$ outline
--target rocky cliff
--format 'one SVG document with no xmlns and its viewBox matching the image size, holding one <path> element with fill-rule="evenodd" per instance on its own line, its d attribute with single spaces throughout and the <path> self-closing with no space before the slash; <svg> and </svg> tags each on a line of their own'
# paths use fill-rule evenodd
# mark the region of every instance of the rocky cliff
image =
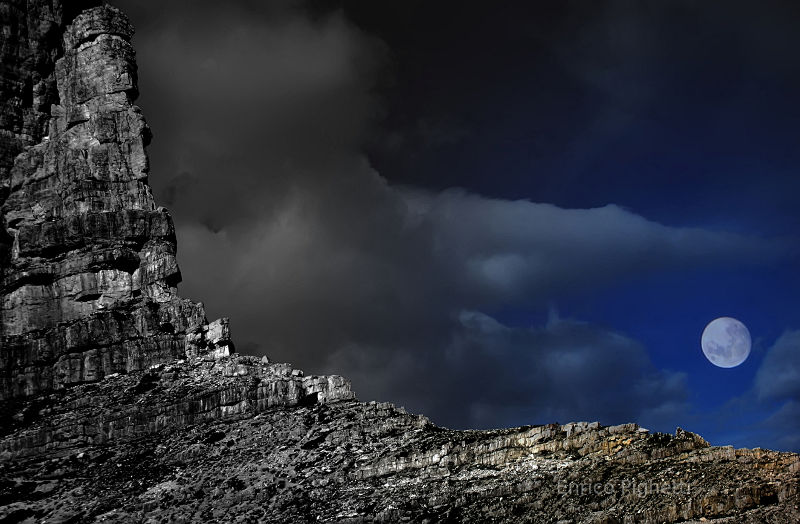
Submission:
<svg viewBox="0 0 800 524">
<path fill-rule="evenodd" d="M 554 424 L 489 431 L 455 431 L 438 428 L 427 419 L 387 404 L 361 403 L 352 398 L 347 382 L 338 377 L 307 377 L 287 365 L 234 356 L 161 364 L 146 371 L 124 374 L 6 405 L 8 424 L 0 438 L 0 520 L 32 522 L 481 522 L 594 523 L 739 522 L 783 524 L 800 521 L 800 456 L 793 453 L 713 447 L 695 434 L 678 429 L 675 435 L 653 434 L 633 424 L 605 427 L 595 423 Z"/>
<path fill-rule="evenodd" d="M 711 446 L 697 435 L 679 429 L 675 435 L 653 434 L 632 424 L 604 427 L 596 423 L 555 424 L 489 431 L 451 431 L 388 404 L 359 403 L 342 377 L 307 376 L 287 364 L 233 354 L 227 319 L 207 323 L 202 305 L 179 297 L 175 231 L 169 214 L 155 204 L 147 182 L 149 167 L 145 150 L 151 134 L 135 102 L 136 78 L 131 25 L 119 10 L 86 2 L 0 0 L 2 35 L 0 149 L 0 257 L 0 522 L 160 521 L 281 522 L 686 522 L 800 522 L 800 457 L 795 454 Z"/>
<path fill-rule="evenodd" d="M 0 176 L 2 224 L 0 238 L 5 238 L 0 293 L 0 398 L 24 396 L 81 382 L 98 380 L 111 373 L 131 371 L 184 355 L 213 351 L 226 355 L 231 349 L 226 320 L 207 326 L 202 305 L 179 297 L 176 290 L 181 277 L 176 260 L 175 232 L 169 212 L 156 206 L 148 184 L 149 166 L 145 150 L 151 134 L 139 108 L 132 104 L 137 95 L 135 54 L 130 42 L 134 30 L 124 15 L 110 6 L 92 7 L 71 20 L 58 2 L 2 2 L 6 38 L 2 47 L 4 62 L 10 64 L 3 76 L 3 155 Z"/>
</svg>

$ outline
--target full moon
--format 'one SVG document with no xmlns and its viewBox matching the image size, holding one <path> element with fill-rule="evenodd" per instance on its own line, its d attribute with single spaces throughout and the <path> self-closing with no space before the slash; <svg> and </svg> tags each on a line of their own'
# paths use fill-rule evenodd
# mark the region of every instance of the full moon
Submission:
<svg viewBox="0 0 800 524">
<path fill-rule="evenodd" d="M 702 334 L 701 343 L 702 350 L 707 359 L 716 366 L 724 368 L 730 368 L 738 366 L 748 358 L 751 347 L 751 337 L 749 331 L 743 323 L 736 319 L 728 317 L 722 317 L 714 320 L 707 325 Z"/>
</svg>

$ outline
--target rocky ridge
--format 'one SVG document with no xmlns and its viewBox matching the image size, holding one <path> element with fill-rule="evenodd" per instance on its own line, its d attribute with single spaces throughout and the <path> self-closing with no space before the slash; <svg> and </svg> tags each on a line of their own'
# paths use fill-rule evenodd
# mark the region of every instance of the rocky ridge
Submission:
<svg viewBox="0 0 800 524">
<path fill-rule="evenodd" d="M 653 434 L 633 424 L 605 427 L 595 423 L 554 424 L 487 431 L 455 431 L 437 427 L 426 418 L 385 403 L 362 403 L 355 400 L 346 381 L 338 377 L 306 377 L 286 364 L 266 363 L 252 356 L 175 362 L 15 402 L 6 415 L 14 423 L 0 438 L 0 517 L 13 521 L 196 522 L 527 522 L 620 523 L 717 522 L 787 523 L 800 520 L 800 458 L 797 454 L 710 446 L 699 436 L 679 429 L 675 435 Z"/>
<path fill-rule="evenodd" d="M 175 231 L 169 213 L 155 204 L 147 182 L 149 166 L 145 150 L 151 134 L 135 102 L 137 87 L 131 25 L 118 9 L 88 2 L 49 0 L 0 0 L 1 39 L 0 205 L 0 522 L 160 521 L 281 522 L 651 522 L 800 522 L 800 457 L 793 453 L 713 447 L 694 433 L 653 434 L 632 424 L 608 427 L 586 422 L 482 431 L 448 431 L 390 404 L 357 402 L 346 379 L 336 376 L 307 376 L 287 364 L 234 354 L 227 318 L 207 323 L 202 305 L 179 297 Z"/>
</svg>

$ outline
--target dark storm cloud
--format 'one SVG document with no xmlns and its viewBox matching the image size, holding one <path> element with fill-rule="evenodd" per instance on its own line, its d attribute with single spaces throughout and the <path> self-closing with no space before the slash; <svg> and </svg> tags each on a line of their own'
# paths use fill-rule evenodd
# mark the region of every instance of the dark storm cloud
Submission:
<svg viewBox="0 0 800 524">
<path fill-rule="evenodd" d="M 585 418 L 614 422 L 640 418 L 661 423 L 682 406 L 687 392 L 683 375 L 655 369 L 641 344 L 614 331 L 568 319 L 526 329 L 505 326 L 482 312 L 498 304 L 548 304 L 565 293 L 608 284 L 631 275 L 690 266 L 770 262 L 780 255 L 777 243 L 705 229 L 668 227 L 614 205 L 590 209 L 563 209 L 552 205 L 487 198 L 458 189 L 439 192 L 391 185 L 370 167 L 361 150 L 382 107 L 374 89 L 385 68 L 386 47 L 335 12 L 321 15 L 308 12 L 301 3 L 284 3 L 268 10 L 255 3 L 218 10 L 214 4 L 161 4 L 159 16 L 138 27 L 141 104 L 154 130 L 151 182 L 161 202 L 168 202 L 177 223 L 184 295 L 205 301 L 210 316 L 230 316 L 238 347 L 293 363 L 311 372 L 334 372 L 350 377 L 361 398 L 393 400 L 446 424 L 484 426 Z M 438 143 L 458 132 L 433 130 L 428 139 Z"/>
<path fill-rule="evenodd" d="M 772 260 L 777 250 L 769 243 L 722 233 L 665 227 L 613 206 L 589 210 L 563 210 L 550 205 L 487 199 L 455 190 L 439 194 L 392 188 L 364 163 L 351 165 L 351 170 L 315 180 L 293 180 L 291 193 L 256 220 L 230 225 L 215 233 L 199 223 L 180 226 L 181 262 L 187 278 L 184 291 L 207 301 L 209 312 L 231 316 L 238 340 L 280 359 L 289 360 L 310 371 L 340 373 L 352 378 L 362 398 L 391 399 L 451 425 L 493 425 L 515 422 L 582 418 L 658 420 L 657 413 L 669 413 L 683 402 L 685 384 L 673 374 L 654 370 L 640 344 L 602 328 L 570 323 L 529 330 L 508 329 L 478 311 L 499 304 L 537 303 L 542 306 L 567 291 L 577 293 L 586 286 L 602 285 L 633 275 L 689 265 L 721 264 L 728 259 Z M 611 398 L 604 409 L 580 401 L 601 395 Z"/>
<path fill-rule="evenodd" d="M 762 423 L 763 430 L 769 431 L 769 440 L 766 444 L 778 449 L 800 451 L 800 330 L 789 330 L 784 333 L 768 351 L 755 379 L 755 390 L 761 405 L 777 404 L 777 409 L 764 409 L 771 414 Z"/>
<path fill-rule="evenodd" d="M 798 134 L 800 123 L 794 100 L 800 80 L 800 64 L 793 51 L 800 46 L 796 29 L 800 8 L 798 2 L 770 1 L 755 7 L 749 2 L 639 2 L 604 0 L 592 2 L 505 2 L 503 9 L 488 9 L 482 4 L 427 3 L 424 12 L 392 2 L 351 2 L 364 10 L 373 5 L 366 27 L 377 26 L 393 51 L 401 57 L 397 88 L 391 92 L 385 132 L 369 152 L 377 169 L 390 180 L 443 187 L 462 184 L 482 194 L 556 203 L 564 207 L 596 207 L 612 201 L 664 222 L 687 225 L 724 219 L 727 227 L 743 231 L 796 231 L 798 221 L 790 195 L 797 194 Z M 436 119 L 441 115 L 459 115 L 469 132 L 459 143 L 433 152 L 413 139 L 419 116 Z"/>
<path fill-rule="evenodd" d="M 800 331 L 786 331 L 769 350 L 756 376 L 756 388 L 761 399 L 794 399 L 800 401 Z"/>
<path fill-rule="evenodd" d="M 766 430 L 769 434 L 759 446 L 775 449 L 786 450 L 796 452 L 800 452 L 800 422 L 800 401 L 796 398 L 784 403 L 773 413 L 760 424 L 762 431 Z"/>
<path fill-rule="evenodd" d="M 440 346 L 415 351 L 411 348 L 399 349 L 352 344 L 344 346 L 330 357 L 331 368 L 347 368 L 353 381 L 374 392 L 377 398 L 388 398 L 429 415 L 440 424 L 465 427 L 496 427 L 561 420 L 600 420 L 606 423 L 622 420 L 659 420 L 659 424 L 671 423 L 674 419 L 656 416 L 677 406 L 683 409 L 687 393 L 684 374 L 655 370 L 641 344 L 622 335 L 581 322 L 553 318 L 544 327 L 510 328 L 480 312 L 462 311 L 456 317 L 451 329 L 450 340 Z"/>
<path fill-rule="evenodd" d="M 429 373 L 433 386 L 433 397 L 446 400 L 435 415 L 447 421 L 472 427 L 490 427 L 539 421 L 596 420 L 609 424 L 621 420 L 647 420 L 654 412 L 685 403 L 686 391 L 685 375 L 678 373 L 659 371 L 654 368 L 641 344 L 623 335 L 581 322 L 552 317 L 544 327 L 510 328 L 479 312 L 463 311 L 458 315 L 459 325 L 454 329 L 452 341 L 445 349 L 440 367 L 445 373 Z M 460 406 L 454 399 L 464 399 Z"/>
<path fill-rule="evenodd" d="M 761 262 L 774 259 L 783 249 L 779 243 L 697 228 L 673 228 L 652 222 L 636 214 L 613 205 L 592 209 L 564 209 L 548 204 L 492 199 L 451 189 L 438 194 L 420 191 L 399 190 L 409 209 L 409 221 L 433 233 L 433 253 L 450 259 L 443 263 L 466 296 L 480 296 L 482 300 L 510 300 L 543 295 L 661 269 L 690 265 L 718 263 L 735 256 L 739 262 Z"/>
<path fill-rule="evenodd" d="M 725 429 L 726 434 L 721 437 L 740 446 L 755 447 L 800 452 L 800 330 L 788 329 L 768 348 L 752 382 L 743 394 L 732 399 L 699 420 L 697 414 L 683 413 L 681 418 L 697 425 L 705 423 Z"/>
<path fill-rule="evenodd" d="M 383 45 L 350 25 L 340 12 L 316 20 L 297 2 L 259 3 L 231 3 L 221 10 L 218 3 L 173 2 L 158 7 L 147 25 L 138 28 L 136 44 L 140 64 L 147 64 L 140 78 L 141 101 L 156 138 L 151 151 L 153 170 L 152 184 L 160 200 L 168 201 L 179 222 L 201 221 L 216 230 L 243 220 L 256 220 L 292 191 L 293 180 L 336 175 L 337 169 L 348 169 L 374 115 L 380 110 L 370 85 L 378 75 Z"/>
<path fill-rule="evenodd" d="M 733 155 L 745 153 L 730 146 L 742 134 L 734 131 L 752 125 L 748 118 L 757 113 L 759 124 L 764 125 L 765 92 L 773 87 L 776 68 L 796 77 L 800 70 L 787 52 L 796 33 L 792 25 L 796 19 L 797 7 L 787 2 L 771 2 L 766 9 L 753 9 L 747 2 L 727 2 L 723 10 L 718 4 L 677 1 L 662 4 L 611 0 L 599 2 L 573 4 L 574 13 L 547 30 L 544 35 L 560 66 L 578 82 L 584 96 L 594 99 L 584 110 L 560 146 L 564 149 L 557 159 L 559 170 L 578 178 L 615 146 L 626 144 L 613 158 L 618 161 L 637 152 L 632 147 L 643 146 L 631 137 L 648 132 L 664 143 L 647 153 L 655 159 L 662 150 L 674 150 L 675 159 L 685 155 L 696 145 L 703 144 L 703 153 L 712 157 L 722 151 Z M 665 142 L 694 135 L 700 129 L 706 129 L 706 141 L 680 143 L 681 150 Z M 641 173 L 620 171 L 612 173 L 619 183 L 641 184 Z M 756 188 L 759 183 L 758 173 L 736 176 L 741 184 Z M 722 186 L 731 175 L 726 171 L 706 175 Z M 726 129 L 726 143 L 715 143 L 719 128 Z M 665 134 L 665 130 L 673 126 L 684 129 L 683 133 Z M 654 187 L 663 187 L 663 182 L 653 180 Z M 713 193 L 708 196 L 709 204 L 716 198 Z M 672 173 L 666 184 L 675 180 Z"/>
</svg>

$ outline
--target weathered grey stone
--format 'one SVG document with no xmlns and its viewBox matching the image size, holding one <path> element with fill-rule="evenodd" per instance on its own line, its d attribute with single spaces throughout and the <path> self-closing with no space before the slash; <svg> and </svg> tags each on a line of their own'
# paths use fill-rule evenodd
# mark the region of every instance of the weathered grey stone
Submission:
<svg viewBox="0 0 800 524">
<path fill-rule="evenodd" d="M 156 206 L 147 182 L 149 165 L 145 149 L 151 134 L 140 110 L 133 103 L 137 95 L 135 53 L 129 41 L 134 31 L 126 17 L 117 9 L 107 5 L 86 9 L 71 20 L 62 20 L 64 11 L 59 2 L 3 2 L 3 15 L 18 32 L 3 49 L 13 69 L 1 82 L 4 107 L 17 106 L 30 82 L 41 83 L 38 103 L 16 112 L 9 122 L 2 122 L 8 148 L 0 164 L 0 210 L 2 214 L 0 294 L 0 399 L 28 395 L 85 381 L 96 381 L 113 372 L 126 371 L 203 350 L 221 358 L 234 352 L 227 322 L 213 324 L 209 340 L 203 334 L 207 329 L 202 305 L 178 297 L 177 286 L 182 277 L 176 259 L 175 231 L 168 211 Z M 25 35 L 19 24 L 36 30 Z"/>
<path fill-rule="evenodd" d="M 190 360 L 165 363 L 49 395 L 50 401 L 21 401 L 10 414 L 14 425 L 0 440 L 0 495 L 6 503 L 0 510 L 0 519 L 28 511 L 47 521 L 62 517 L 65 506 L 77 510 L 67 516 L 85 521 L 131 521 L 155 514 L 169 521 L 196 521 L 213 517 L 214 521 L 325 522 L 633 522 L 637 523 L 706 522 L 794 523 L 800 516 L 800 456 L 790 453 L 711 446 L 679 428 L 675 435 L 651 434 L 632 424 L 609 427 L 584 422 L 482 431 L 454 431 L 437 427 L 424 417 L 412 415 L 387 403 L 358 403 L 343 377 L 299 376 L 287 364 L 263 366 L 259 358 L 237 356 L 200 364 Z M 19 480 L 48 488 L 33 498 Z"/>
</svg>

